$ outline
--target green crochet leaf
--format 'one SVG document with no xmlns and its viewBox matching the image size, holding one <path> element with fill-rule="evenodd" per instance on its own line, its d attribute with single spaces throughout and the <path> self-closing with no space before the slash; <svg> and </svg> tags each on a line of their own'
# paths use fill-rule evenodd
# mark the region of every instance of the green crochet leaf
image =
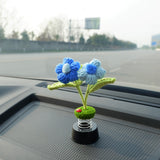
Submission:
<svg viewBox="0 0 160 160">
<path fill-rule="evenodd" d="M 75 87 L 82 84 L 82 81 L 78 80 L 77 79 L 76 83 L 72 82 L 70 82 L 66 84 L 59 82 L 57 82 L 51 85 L 49 85 L 46 87 L 50 90 L 52 90 L 64 87 Z"/>
<path fill-rule="evenodd" d="M 74 87 L 77 85 L 75 83 L 71 82 L 67 84 L 61 83 L 62 82 L 58 82 L 51 85 L 49 85 L 46 87 L 50 90 L 52 90 L 64 87 Z"/>
<path fill-rule="evenodd" d="M 95 85 L 90 86 L 89 93 L 91 93 L 97 90 L 110 83 L 114 83 L 116 79 L 114 78 L 101 78 L 103 79 L 99 79 Z"/>
</svg>

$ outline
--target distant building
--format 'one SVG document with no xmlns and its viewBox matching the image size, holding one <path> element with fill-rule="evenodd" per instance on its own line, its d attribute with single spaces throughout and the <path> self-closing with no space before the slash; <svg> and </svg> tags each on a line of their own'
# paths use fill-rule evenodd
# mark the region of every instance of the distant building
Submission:
<svg viewBox="0 0 160 160">
<path fill-rule="evenodd" d="M 151 46 L 156 48 L 159 47 L 160 47 L 160 34 L 156 34 L 158 35 L 153 35 L 152 37 Z"/>
</svg>

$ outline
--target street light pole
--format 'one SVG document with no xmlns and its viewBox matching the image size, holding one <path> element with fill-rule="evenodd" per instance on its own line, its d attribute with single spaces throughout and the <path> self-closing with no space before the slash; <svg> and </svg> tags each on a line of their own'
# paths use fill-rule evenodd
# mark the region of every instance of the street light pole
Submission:
<svg viewBox="0 0 160 160">
<path fill-rule="evenodd" d="M 69 21 L 69 41 L 70 43 L 71 33 L 71 18 Z"/>
</svg>

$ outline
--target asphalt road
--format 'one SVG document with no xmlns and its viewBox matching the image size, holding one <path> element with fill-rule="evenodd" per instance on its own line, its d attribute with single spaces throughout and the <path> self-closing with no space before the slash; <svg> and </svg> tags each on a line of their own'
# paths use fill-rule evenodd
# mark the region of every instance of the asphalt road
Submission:
<svg viewBox="0 0 160 160">
<path fill-rule="evenodd" d="M 106 69 L 107 73 L 106 77 L 116 77 L 118 83 L 127 83 L 132 85 L 134 84 L 138 85 L 151 86 L 156 88 L 160 87 L 160 51 L 142 50 L 131 50 L 129 51 L 105 51 L 101 52 L 97 51 L 93 52 L 69 52 L 47 53 L 38 53 L 4 54 L 0 54 L 0 75 L 12 76 L 29 77 L 41 78 L 50 79 L 56 79 L 56 74 L 54 71 L 55 66 L 59 63 L 61 63 L 64 57 L 70 57 L 79 62 L 83 63 L 88 62 L 94 58 L 101 59 L 102 67 Z"/>
</svg>

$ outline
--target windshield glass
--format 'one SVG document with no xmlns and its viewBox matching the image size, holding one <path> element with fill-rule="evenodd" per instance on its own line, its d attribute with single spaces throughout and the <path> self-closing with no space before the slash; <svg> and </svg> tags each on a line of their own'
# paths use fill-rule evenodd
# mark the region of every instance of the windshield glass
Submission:
<svg viewBox="0 0 160 160">
<path fill-rule="evenodd" d="M 70 57 L 77 61 L 84 63 L 91 61 L 94 58 L 99 59 L 107 72 L 106 77 L 115 77 L 117 82 L 113 85 L 120 85 L 152 90 L 159 90 L 160 82 L 160 76 L 159 72 L 160 68 L 160 23 L 159 19 L 160 11 L 159 7 L 160 5 L 160 0 L 112 0 L 114 1 L 104 0 L 99 1 L 95 0 L 83 0 L 79 1 L 71 0 L 60 0 L 56 1 L 50 0 L 13 0 L 0 0 L 0 76 L 12 76 L 30 78 L 35 78 L 57 80 L 57 75 L 55 72 L 55 68 L 57 64 L 62 63 L 63 57 Z"/>
</svg>

